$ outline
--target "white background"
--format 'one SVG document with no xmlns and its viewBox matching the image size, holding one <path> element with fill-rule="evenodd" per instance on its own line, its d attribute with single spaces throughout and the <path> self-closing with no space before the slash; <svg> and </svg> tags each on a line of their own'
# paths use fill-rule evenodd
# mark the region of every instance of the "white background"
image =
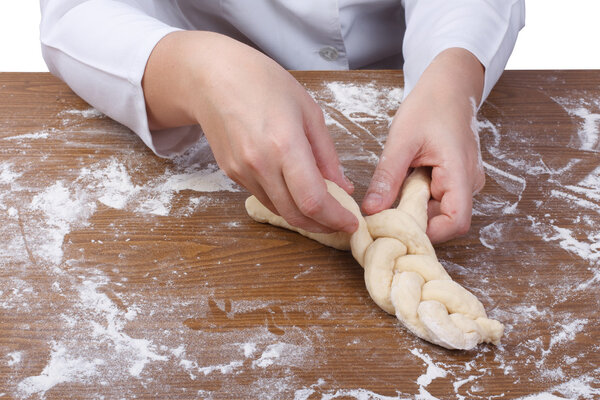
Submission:
<svg viewBox="0 0 600 400">
<path fill-rule="evenodd" d="M 513 54 L 506 69 L 600 69 L 600 0 L 526 0 L 527 11 L 526 26 L 521 32 Z M 40 16 L 38 0 L 0 0 L 0 71 L 48 71 L 40 54 L 38 23 Z"/>
</svg>

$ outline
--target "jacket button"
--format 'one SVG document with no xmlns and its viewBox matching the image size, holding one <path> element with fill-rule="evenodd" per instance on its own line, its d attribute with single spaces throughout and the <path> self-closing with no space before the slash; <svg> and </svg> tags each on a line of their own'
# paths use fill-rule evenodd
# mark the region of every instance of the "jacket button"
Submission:
<svg viewBox="0 0 600 400">
<path fill-rule="evenodd" d="M 333 47 L 329 46 L 325 46 L 327 47 L 324 47 L 319 50 L 319 54 L 324 60 L 329 61 L 334 61 L 338 59 L 339 55 L 338 51 Z"/>
</svg>

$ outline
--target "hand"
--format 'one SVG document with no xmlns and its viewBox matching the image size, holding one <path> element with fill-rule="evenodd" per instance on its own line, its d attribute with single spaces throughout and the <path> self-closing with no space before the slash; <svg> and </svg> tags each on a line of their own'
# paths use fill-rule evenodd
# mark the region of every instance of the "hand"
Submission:
<svg viewBox="0 0 600 400">
<path fill-rule="evenodd" d="M 385 147 L 378 166 L 375 171 L 362 206 L 365 213 L 372 214 L 390 207 L 396 198 L 409 167 L 432 166 L 431 198 L 428 209 L 429 218 L 427 232 L 433 243 L 438 243 L 466 233 L 470 226 L 473 194 L 482 189 L 485 179 L 480 153 L 478 138 L 472 123 L 483 88 L 483 68 L 477 59 L 466 50 L 453 48 L 439 54 L 422 75 L 418 83 L 399 108 L 393 120 Z"/>
<path fill-rule="evenodd" d="M 273 212 L 282 216 L 289 224 L 313 232 L 354 231 L 359 223 L 353 214 L 341 206 L 327 191 L 324 178 L 333 181 L 350 193 L 354 187 L 344 175 L 331 138 L 325 124 L 322 110 L 299 83 L 284 69 L 259 51 L 222 35 L 206 32 L 177 32 L 167 36 L 155 47 L 146 69 L 144 88 L 151 122 L 155 128 L 197 123 L 201 125 L 220 167 L 234 180 L 245 187 Z"/>
</svg>

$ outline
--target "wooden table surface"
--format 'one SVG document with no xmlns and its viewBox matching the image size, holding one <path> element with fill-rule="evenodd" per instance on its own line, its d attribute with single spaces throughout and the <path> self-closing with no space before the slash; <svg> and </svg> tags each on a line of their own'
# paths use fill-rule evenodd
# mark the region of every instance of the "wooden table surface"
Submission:
<svg viewBox="0 0 600 400">
<path fill-rule="evenodd" d="M 472 351 L 449 351 L 417 339 L 372 302 L 365 288 L 361 269 L 349 254 L 326 247 L 288 231 L 256 223 L 246 216 L 243 203 L 248 194 L 223 176 L 200 145 L 174 160 L 156 158 L 133 133 L 91 108 L 54 77 L 47 74 L 1 73 L 0 87 L 0 398 L 62 398 L 351 399 L 600 399 L 600 125 L 600 71 L 506 72 L 478 114 L 482 151 L 487 177 L 486 188 L 475 197 L 472 227 L 467 236 L 435 247 L 438 255 L 453 278 L 478 296 L 492 317 L 506 324 L 501 346 L 483 345 Z M 401 98 L 401 72 L 294 72 L 322 106 L 348 175 L 358 186 L 354 198 L 362 198 L 386 137 L 388 124 Z"/>
</svg>

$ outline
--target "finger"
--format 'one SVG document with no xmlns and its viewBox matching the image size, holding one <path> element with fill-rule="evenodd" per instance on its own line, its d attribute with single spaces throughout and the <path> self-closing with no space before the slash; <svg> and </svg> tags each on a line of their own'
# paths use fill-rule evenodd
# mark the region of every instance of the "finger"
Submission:
<svg viewBox="0 0 600 400">
<path fill-rule="evenodd" d="M 284 218 L 290 225 L 310 232 L 319 233 L 331 233 L 336 231 L 304 215 L 297 206 L 292 196 L 286 187 L 286 183 L 282 176 L 279 176 L 279 179 L 271 179 L 268 185 L 265 186 L 267 195 L 271 200 L 275 209 L 275 213 Z"/>
<path fill-rule="evenodd" d="M 323 178 L 317 167 L 308 142 L 304 146 L 300 143 L 294 152 L 286 161 L 283 168 L 283 175 L 290 193 L 297 207 L 303 215 L 335 231 L 354 232 L 358 226 L 358 220 L 350 211 L 345 208 L 328 192 Z"/>
<path fill-rule="evenodd" d="M 432 179 L 432 196 L 439 198 L 439 213 L 431 218 L 428 223 L 427 234 L 433 243 L 440 243 L 467 233 L 470 227 L 472 206 L 472 189 L 465 179 L 456 180 L 454 184 L 448 179 L 442 182 L 438 179 Z M 435 167 L 432 176 L 437 176 Z M 432 214 L 436 214 L 437 210 L 432 210 Z"/>
<path fill-rule="evenodd" d="M 273 213 L 277 215 L 280 215 L 277 209 L 267 194 L 258 183 L 253 181 L 254 182 L 248 184 L 240 183 L 243 186 L 258 199 L 261 203 L 263 205 L 267 208 Z"/>
<path fill-rule="evenodd" d="M 354 191 L 354 185 L 345 175 L 337 153 L 333 141 L 325 123 L 322 109 L 311 98 L 311 105 L 305 116 L 305 128 L 306 136 L 310 144 L 315 161 L 323 177 L 334 182 L 350 194 Z"/>
<path fill-rule="evenodd" d="M 436 216 L 441 214 L 441 202 L 437 200 L 433 199 L 430 199 L 428 203 L 428 210 L 427 208 L 428 216 L 428 221 L 435 217 Z"/>
<path fill-rule="evenodd" d="M 363 210 L 368 214 L 374 214 L 390 207 L 396 199 L 402 183 L 417 151 L 415 145 L 409 142 L 402 142 L 400 135 L 394 135 L 390 134 L 377 167 L 374 173 L 362 205 Z"/>
</svg>

